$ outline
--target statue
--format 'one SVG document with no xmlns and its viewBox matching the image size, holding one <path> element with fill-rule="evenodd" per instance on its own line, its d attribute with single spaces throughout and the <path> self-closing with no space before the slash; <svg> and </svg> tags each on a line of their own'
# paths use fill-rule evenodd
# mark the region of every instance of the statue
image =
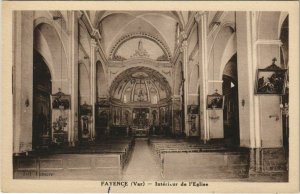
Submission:
<svg viewBox="0 0 300 194">
<path fill-rule="evenodd" d="M 138 44 L 138 48 L 135 52 L 131 57 L 131 58 L 136 57 L 145 57 L 149 58 L 150 56 L 147 51 L 143 48 L 143 44 L 141 40 L 139 40 Z"/>
</svg>

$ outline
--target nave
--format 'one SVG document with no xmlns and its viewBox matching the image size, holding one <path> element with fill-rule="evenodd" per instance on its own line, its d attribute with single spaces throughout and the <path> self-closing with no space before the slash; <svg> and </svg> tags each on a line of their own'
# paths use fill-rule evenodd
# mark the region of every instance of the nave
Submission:
<svg viewBox="0 0 300 194">
<path fill-rule="evenodd" d="M 142 180 L 148 181 L 171 180 L 198 180 L 221 181 L 257 181 L 270 182 L 274 181 L 278 182 L 287 181 L 287 171 L 286 167 L 287 161 L 285 157 L 284 150 L 270 149 L 264 153 L 264 157 L 268 158 L 269 164 L 261 158 L 256 158 L 257 153 L 263 154 L 261 150 L 249 150 L 224 146 L 223 142 L 212 142 L 208 144 L 200 143 L 196 141 L 179 138 L 152 137 L 148 138 L 142 138 L 113 138 L 104 142 L 72 148 L 57 148 L 50 152 L 43 152 L 14 157 L 14 178 L 27 179 L 82 180 L 123 180 L 127 181 Z M 262 173 L 259 174 L 251 172 L 260 168 Z M 257 160 L 261 160 L 260 164 L 256 164 Z"/>
<path fill-rule="evenodd" d="M 14 177 L 22 179 L 81 179 L 94 180 L 107 179 L 114 180 L 145 179 L 170 180 L 193 179 L 257 181 L 287 181 L 289 154 L 289 13 L 285 11 L 266 12 L 262 11 L 241 12 L 237 11 L 122 11 L 98 10 L 36 11 L 14 11 L 13 58 L 13 143 Z"/>
</svg>

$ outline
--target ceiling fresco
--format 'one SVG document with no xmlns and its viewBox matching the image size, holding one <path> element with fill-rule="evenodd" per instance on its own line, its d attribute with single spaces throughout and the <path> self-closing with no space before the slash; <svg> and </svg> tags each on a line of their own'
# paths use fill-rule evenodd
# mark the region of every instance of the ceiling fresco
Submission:
<svg viewBox="0 0 300 194">
<path fill-rule="evenodd" d="M 146 39 L 139 38 L 135 38 L 126 42 L 120 46 L 113 59 L 118 60 L 125 60 L 131 58 L 135 58 L 142 57 L 149 58 L 155 60 L 164 60 L 162 59 L 168 60 L 168 59 L 162 49 L 154 42 Z"/>
<path fill-rule="evenodd" d="M 143 67 L 134 67 L 136 68 L 131 68 L 125 71 L 118 76 L 114 81 L 111 87 L 110 93 L 113 98 L 118 100 L 124 103 L 146 103 L 157 104 L 160 100 L 165 99 L 170 96 L 170 87 L 165 78 L 161 74 L 156 71 L 149 68 Z"/>
</svg>

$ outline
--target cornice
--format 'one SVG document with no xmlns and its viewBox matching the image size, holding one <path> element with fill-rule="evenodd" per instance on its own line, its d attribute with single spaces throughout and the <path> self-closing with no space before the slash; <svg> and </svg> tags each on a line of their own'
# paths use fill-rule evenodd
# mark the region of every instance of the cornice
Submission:
<svg viewBox="0 0 300 194">
<path fill-rule="evenodd" d="M 115 61 L 109 60 L 107 64 L 108 64 L 109 67 L 122 67 L 126 66 L 131 65 L 142 63 L 143 63 L 155 66 L 156 67 L 166 67 L 164 68 L 170 67 L 171 69 L 172 65 L 169 61 L 157 61 L 147 58 L 132 58 L 134 59 L 130 59 L 122 61 Z"/>
</svg>

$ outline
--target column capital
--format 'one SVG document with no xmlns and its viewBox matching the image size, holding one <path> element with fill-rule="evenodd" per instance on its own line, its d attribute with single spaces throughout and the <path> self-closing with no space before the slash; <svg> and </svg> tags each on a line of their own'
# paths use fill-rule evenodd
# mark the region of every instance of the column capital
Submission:
<svg viewBox="0 0 300 194">
<path fill-rule="evenodd" d="M 171 98 L 172 101 L 177 101 L 181 99 L 181 96 L 179 95 L 173 95 Z"/>
<path fill-rule="evenodd" d="M 187 41 L 186 40 L 182 42 L 181 47 L 182 48 L 186 48 L 188 45 Z"/>
<path fill-rule="evenodd" d="M 183 40 L 187 39 L 187 33 L 185 31 L 181 31 L 181 34 L 180 32 L 181 37 Z"/>
<path fill-rule="evenodd" d="M 91 46 L 93 47 L 97 47 L 97 41 L 93 38 L 91 38 Z"/>
<path fill-rule="evenodd" d="M 197 23 L 199 23 L 201 20 L 202 19 L 204 18 L 202 17 L 208 15 L 208 12 L 204 11 L 199 11 L 201 12 L 197 12 L 197 14 L 195 14 L 194 18 Z"/>
</svg>

